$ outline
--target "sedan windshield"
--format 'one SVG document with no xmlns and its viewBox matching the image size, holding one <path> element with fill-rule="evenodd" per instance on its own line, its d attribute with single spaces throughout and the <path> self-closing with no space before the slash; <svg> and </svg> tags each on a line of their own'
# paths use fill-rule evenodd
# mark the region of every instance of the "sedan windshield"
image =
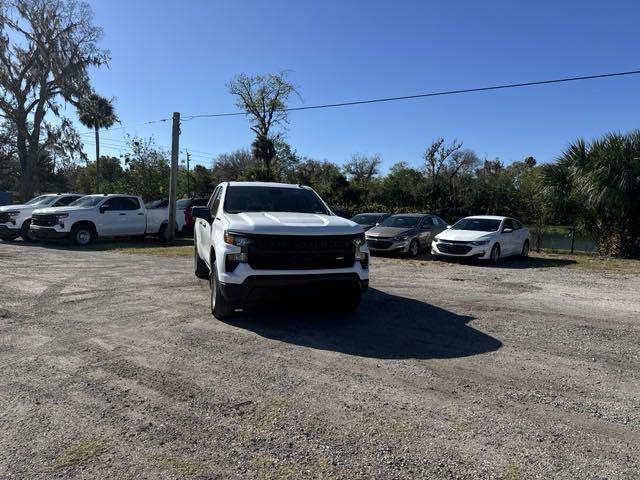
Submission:
<svg viewBox="0 0 640 480">
<path fill-rule="evenodd" d="M 37 197 L 36 197 L 26 203 L 25 205 L 36 206 L 40 206 L 47 205 L 53 202 L 53 200 L 58 197 L 51 195 L 42 195 Z"/>
<path fill-rule="evenodd" d="M 69 204 L 69 206 L 88 207 L 92 207 L 97 205 L 106 197 L 102 196 L 85 196 Z"/>
<path fill-rule="evenodd" d="M 389 217 L 382 222 L 381 226 L 387 227 L 406 228 L 417 228 L 418 225 L 422 217 L 412 216 L 395 215 L 390 217 Z"/>
<path fill-rule="evenodd" d="M 455 223 L 451 228 L 453 230 L 459 230 L 480 231 L 493 232 L 498 230 L 502 220 L 495 219 L 465 218 Z"/>
<path fill-rule="evenodd" d="M 297 213 L 330 214 L 325 206 L 316 193 L 311 190 L 304 188 L 270 187 L 254 187 L 232 186 L 227 189 L 224 206 L 225 211 L 229 213 L 256 212 L 293 212 Z"/>
<path fill-rule="evenodd" d="M 359 214 L 350 219 L 352 220 L 352 221 L 361 225 L 373 225 L 377 223 L 380 217 L 379 215 L 378 215 Z"/>
</svg>

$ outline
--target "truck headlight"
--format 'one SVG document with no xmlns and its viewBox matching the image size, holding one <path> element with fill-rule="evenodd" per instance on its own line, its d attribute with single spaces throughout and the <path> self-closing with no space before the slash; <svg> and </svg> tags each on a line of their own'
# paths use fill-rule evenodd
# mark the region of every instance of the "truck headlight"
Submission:
<svg viewBox="0 0 640 480">
<path fill-rule="evenodd" d="M 7 211 L 9 212 L 4 212 L 7 214 L 9 221 L 15 225 L 16 223 L 16 218 L 19 216 L 20 212 L 18 211 Z"/>
<path fill-rule="evenodd" d="M 356 236 L 353 240 L 355 255 L 355 260 L 361 263 L 362 268 L 368 268 L 369 256 L 367 252 L 362 249 L 366 246 L 366 237 L 364 233 L 363 233 Z"/>
<path fill-rule="evenodd" d="M 240 247 L 241 251 L 237 253 L 230 253 L 226 255 L 225 262 L 225 272 L 233 272 L 240 263 L 248 263 L 248 252 L 249 246 L 252 242 L 250 238 L 232 232 L 226 231 L 224 233 L 224 241 L 228 244 Z"/>
<path fill-rule="evenodd" d="M 64 219 L 68 217 L 68 214 L 66 213 L 62 213 L 64 214 L 57 214 L 55 215 L 56 221 L 57 224 L 63 227 L 64 225 Z"/>
<path fill-rule="evenodd" d="M 224 231 L 224 239 L 225 243 L 242 247 L 248 246 L 251 242 L 251 239 L 229 231 Z"/>
</svg>

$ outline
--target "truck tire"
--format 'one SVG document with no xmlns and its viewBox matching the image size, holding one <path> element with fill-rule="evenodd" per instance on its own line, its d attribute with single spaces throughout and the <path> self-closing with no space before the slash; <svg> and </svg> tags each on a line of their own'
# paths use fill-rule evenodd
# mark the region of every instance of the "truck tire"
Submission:
<svg viewBox="0 0 640 480">
<path fill-rule="evenodd" d="M 224 297 L 220 289 L 219 285 L 216 265 L 214 263 L 212 267 L 212 272 L 210 276 L 210 287 L 211 291 L 210 296 L 210 302 L 212 315 L 219 320 L 223 320 L 229 317 L 234 313 L 234 309 Z"/>
<path fill-rule="evenodd" d="M 20 235 L 23 241 L 29 243 L 34 242 L 36 239 L 30 230 L 30 220 L 26 220 L 23 224 L 21 228 L 21 233 Z"/>
<path fill-rule="evenodd" d="M 158 237 L 161 242 L 167 242 L 167 224 L 162 224 L 160 227 L 158 234 Z"/>
<path fill-rule="evenodd" d="M 89 225 L 83 224 L 78 225 L 74 225 L 70 233 L 70 240 L 72 245 L 84 247 L 88 246 L 94 240 L 94 236 L 93 229 Z"/>
<path fill-rule="evenodd" d="M 202 279 L 210 279 L 210 274 L 209 269 L 205 262 L 200 257 L 198 253 L 197 245 L 194 245 L 194 272 L 196 277 Z M 195 244 L 195 238 L 194 241 Z"/>
</svg>

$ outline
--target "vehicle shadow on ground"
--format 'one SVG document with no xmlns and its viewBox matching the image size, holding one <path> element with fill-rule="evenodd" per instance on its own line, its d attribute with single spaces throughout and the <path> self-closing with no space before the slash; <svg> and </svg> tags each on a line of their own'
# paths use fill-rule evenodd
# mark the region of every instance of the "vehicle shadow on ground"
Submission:
<svg viewBox="0 0 640 480">
<path fill-rule="evenodd" d="M 566 258 L 538 257 L 534 256 L 526 257 L 514 256 L 501 259 L 497 264 L 491 264 L 485 261 L 442 258 L 435 259 L 431 257 L 432 260 L 452 263 L 464 263 L 498 269 L 531 269 L 540 268 L 561 267 L 576 264 L 577 260 Z"/>
<path fill-rule="evenodd" d="M 250 311 L 226 320 L 228 324 L 249 330 L 263 337 L 306 347 L 364 357 L 383 359 L 421 359 L 465 357 L 498 350 L 502 345 L 500 341 L 467 325 L 474 317 L 460 315 L 418 300 L 389 294 L 371 287 L 364 297 L 359 309 L 354 314 L 339 314 L 328 311 L 318 312 L 319 307 L 309 305 L 280 308 L 274 306 L 262 308 L 260 313 Z"/>
<path fill-rule="evenodd" d="M 95 241 L 87 247 L 72 246 L 68 241 L 56 241 L 42 242 L 38 241 L 32 242 L 26 242 L 18 240 L 10 242 L 4 242 L 4 244 L 19 246 L 21 248 L 44 248 L 57 250 L 90 251 L 104 251 L 125 249 L 155 249 L 165 247 L 193 246 L 193 239 L 188 237 L 179 237 L 175 239 L 175 243 L 171 244 L 166 243 L 154 237 L 147 237 L 143 239 L 107 239 Z"/>
</svg>

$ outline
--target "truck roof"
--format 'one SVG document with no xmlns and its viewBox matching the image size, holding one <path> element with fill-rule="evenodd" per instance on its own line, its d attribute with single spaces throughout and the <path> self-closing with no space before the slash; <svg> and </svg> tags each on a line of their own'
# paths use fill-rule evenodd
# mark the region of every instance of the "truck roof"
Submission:
<svg viewBox="0 0 640 480">
<path fill-rule="evenodd" d="M 230 181 L 232 182 L 227 182 L 229 186 L 254 187 L 266 187 L 289 188 L 309 188 L 299 184 L 292 184 L 272 182 L 246 181 Z"/>
</svg>

